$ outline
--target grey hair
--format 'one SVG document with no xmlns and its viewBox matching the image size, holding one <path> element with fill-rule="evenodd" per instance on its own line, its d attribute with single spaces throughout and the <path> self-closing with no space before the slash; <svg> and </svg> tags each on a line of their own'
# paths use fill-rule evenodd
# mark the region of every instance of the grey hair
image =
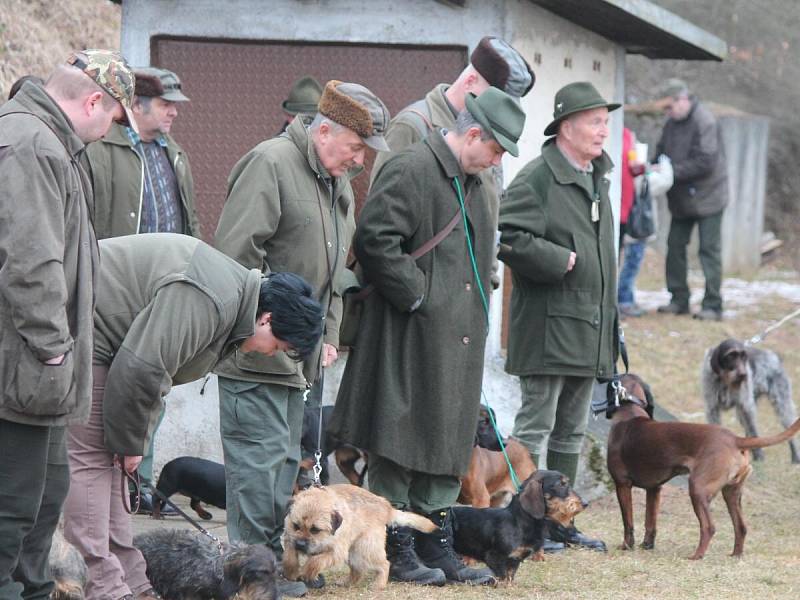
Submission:
<svg viewBox="0 0 800 600">
<path fill-rule="evenodd" d="M 312 133 L 318 132 L 321 125 L 328 123 L 332 133 L 335 135 L 348 128 L 334 121 L 318 112 L 315 116 L 309 127 Z"/>
<path fill-rule="evenodd" d="M 478 128 L 481 133 L 481 141 L 486 141 L 493 140 L 494 138 L 491 132 L 487 132 L 474 116 L 466 108 L 458 114 L 454 129 L 457 134 L 461 136 L 465 135 L 470 128 Z"/>
<path fill-rule="evenodd" d="M 135 96 L 134 103 L 138 103 L 141 107 L 143 114 L 149 114 L 151 109 L 152 101 L 152 97 L 146 96 Z"/>
</svg>

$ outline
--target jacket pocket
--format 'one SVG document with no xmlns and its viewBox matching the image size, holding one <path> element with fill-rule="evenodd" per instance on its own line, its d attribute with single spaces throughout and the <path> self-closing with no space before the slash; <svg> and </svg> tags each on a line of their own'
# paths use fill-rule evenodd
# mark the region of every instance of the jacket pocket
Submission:
<svg viewBox="0 0 800 600">
<path fill-rule="evenodd" d="M 70 350 L 65 355 L 61 365 L 49 365 L 42 363 L 24 343 L 20 353 L 12 389 L 11 408 L 23 414 L 42 416 L 58 416 L 68 414 L 74 409 L 76 402 L 75 394 L 70 395 L 74 382 L 74 371 L 73 354 Z"/>
<path fill-rule="evenodd" d="M 573 298 L 561 296 L 554 298 L 548 298 L 543 361 L 546 366 L 557 367 L 555 366 L 574 367 L 585 369 L 594 369 L 596 363 L 600 334 L 600 314 L 598 305 Z"/>
</svg>

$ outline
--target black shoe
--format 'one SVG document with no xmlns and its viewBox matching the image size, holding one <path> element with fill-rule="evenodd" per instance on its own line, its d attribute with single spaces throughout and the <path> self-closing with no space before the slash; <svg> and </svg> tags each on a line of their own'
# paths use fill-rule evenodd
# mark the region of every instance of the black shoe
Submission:
<svg viewBox="0 0 800 600">
<path fill-rule="evenodd" d="M 414 535 L 411 529 L 407 527 L 388 527 L 387 532 L 386 552 L 390 565 L 389 579 L 393 581 L 415 583 L 422 585 L 444 586 L 446 580 L 444 572 L 440 569 L 431 569 L 421 563 L 414 549 Z"/>
<path fill-rule="evenodd" d="M 496 580 L 491 570 L 487 568 L 473 568 L 467 567 L 453 548 L 452 542 L 453 537 L 450 508 L 424 515 L 440 527 L 431 534 L 417 533 L 415 537 L 416 541 L 416 550 L 420 560 L 428 567 L 442 569 L 448 582 L 467 583 L 473 585 L 496 585 Z"/>
<path fill-rule="evenodd" d="M 150 492 L 142 491 L 141 490 L 139 507 L 135 514 L 142 515 L 152 515 L 153 509 L 153 497 Z M 175 516 L 179 514 L 173 507 L 165 503 L 161 507 L 160 512 L 161 516 Z M 130 496 L 130 505 L 132 509 L 136 507 L 137 494 L 131 493 Z"/>
<path fill-rule="evenodd" d="M 602 540 L 590 538 L 582 533 L 573 525 L 566 527 L 555 522 L 548 520 L 549 537 L 552 541 L 561 542 L 570 547 L 579 547 L 603 552 L 607 552 L 606 544 Z"/>
<path fill-rule="evenodd" d="M 279 574 L 276 579 L 276 586 L 279 594 L 279 598 L 283 596 L 293 598 L 297 598 L 306 596 L 308 589 L 306 585 L 303 581 L 290 581 L 284 578 L 282 574 Z"/>
<path fill-rule="evenodd" d="M 695 319 L 707 321 L 721 321 L 723 317 L 722 316 L 722 312 L 710 309 L 704 308 L 698 312 L 693 315 L 694 320 Z"/>
<path fill-rule="evenodd" d="M 689 309 L 688 305 L 683 305 L 672 302 L 658 307 L 657 309 L 657 313 L 678 315 L 689 314 Z"/>
<path fill-rule="evenodd" d="M 565 543 L 561 542 L 557 542 L 552 540 L 546 537 L 542 548 L 543 552 L 549 554 L 553 554 L 560 553 L 565 551 L 566 547 Z"/>
</svg>

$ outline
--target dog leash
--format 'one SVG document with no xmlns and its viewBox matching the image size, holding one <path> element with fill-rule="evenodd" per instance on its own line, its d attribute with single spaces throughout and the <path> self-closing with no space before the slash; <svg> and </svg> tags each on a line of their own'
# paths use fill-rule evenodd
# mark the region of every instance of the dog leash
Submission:
<svg viewBox="0 0 800 600">
<path fill-rule="evenodd" d="M 487 397 L 482 388 L 481 394 L 494 431 L 504 457 L 508 467 L 512 482 L 515 487 L 517 492 L 521 489 L 522 485 L 510 460 L 507 453 L 506 446 L 499 431 L 494 415 L 494 412 L 489 405 Z"/>
<path fill-rule="evenodd" d="M 135 478 L 123 470 L 123 483 L 126 479 L 126 476 L 140 486 L 143 483 L 148 486 L 153 494 L 176 511 L 181 516 L 204 535 L 211 539 L 216 545 L 221 555 L 224 554 L 224 545 L 222 541 L 200 525 L 169 499 L 148 480 L 140 477 L 137 470 Z M 125 504 L 125 491 L 123 488 L 123 504 Z M 140 499 L 140 488 L 137 486 L 137 493 Z"/>
<path fill-rule="evenodd" d="M 314 452 L 315 463 L 312 468 L 313 474 L 313 487 L 322 487 L 321 479 L 322 467 L 321 461 L 322 457 L 323 414 L 323 407 L 322 400 L 320 397 L 317 443 L 315 453 Z M 311 388 L 307 387 L 303 395 L 303 402 L 305 406 L 308 400 L 308 396 Z"/>
<path fill-rule="evenodd" d="M 759 343 L 772 331 L 780 327 L 790 320 L 800 315 L 800 309 L 798 309 L 785 316 L 776 323 L 772 324 L 760 333 L 755 335 L 743 343 L 746 346 L 754 345 Z"/>
</svg>

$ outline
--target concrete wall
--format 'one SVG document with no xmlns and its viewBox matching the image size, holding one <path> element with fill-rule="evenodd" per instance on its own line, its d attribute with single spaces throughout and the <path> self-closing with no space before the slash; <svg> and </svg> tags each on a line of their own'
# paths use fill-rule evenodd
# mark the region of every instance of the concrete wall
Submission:
<svg viewBox="0 0 800 600">
<path fill-rule="evenodd" d="M 240 0 L 224 2 L 208 0 L 124 0 L 122 20 L 122 52 L 135 65 L 150 64 L 150 38 L 159 35 L 262 40 L 323 41 L 394 44 L 467 45 L 471 50 L 485 34 L 505 38 L 523 53 L 538 75 L 534 89 L 522 102 L 528 118 L 520 145 L 521 157 L 503 161 L 506 183 L 539 152 L 544 139 L 542 131 L 552 118 L 554 92 L 569 82 L 589 79 L 610 102 L 624 97 L 624 49 L 525 0 L 469 1 L 466 10 L 432 0 L 374 1 L 340 0 L 336 2 L 316 0 Z M 198 397 L 199 383 L 175 388 L 168 399 L 167 417 L 157 437 L 156 468 L 175 455 L 190 454 L 220 459 L 216 381 L 212 377 L 202 398 Z M 508 432 L 519 400 L 516 379 L 503 374 L 500 352 L 501 294 L 497 292 L 493 295 L 490 336 L 487 348 L 485 390 L 490 404 L 498 410 L 501 428 Z M 606 149 L 615 161 L 621 153 L 622 114 L 612 113 L 612 134 Z M 326 377 L 325 402 L 334 401 L 342 361 Z M 611 173 L 613 203 L 618 211 L 619 171 Z"/>
</svg>

